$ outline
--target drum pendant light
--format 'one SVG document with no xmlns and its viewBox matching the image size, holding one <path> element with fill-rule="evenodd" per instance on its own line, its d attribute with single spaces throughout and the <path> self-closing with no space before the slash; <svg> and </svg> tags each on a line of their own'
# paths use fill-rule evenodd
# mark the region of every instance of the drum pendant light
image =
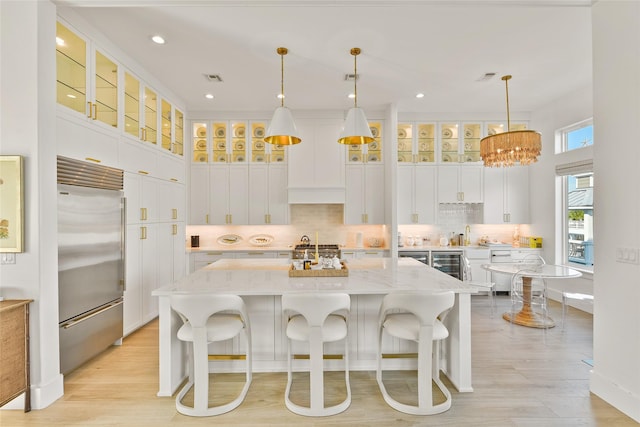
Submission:
<svg viewBox="0 0 640 427">
<path fill-rule="evenodd" d="M 510 131 L 510 124 L 508 86 L 508 81 L 513 77 L 510 75 L 506 75 L 501 78 L 505 82 L 506 92 L 507 116 L 507 131 L 488 136 L 484 138 L 480 141 L 480 154 L 485 166 L 491 167 L 502 166 L 506 167 L 513 166 L 517 162 L 521 165 L 526 165 L 536 162 L 542 146 L 541 137 L 541 133 L 531 130 L 522 130 Z"/>
<path fill-rule="evenodd" d="M 281 106 L 276 109 L 266 133 L 264 141 L 271 144 L 280 145 L 292 145 L 300 143 L 301 139 L 298 135 L 297 129 L 290 110 L 284 106 L 284 55 L 288 54 L 288 49 L 284 47 L 278 47 L 277 52 L 281 57 L 281 93 L 280 91 Z"/>
<path fill-rule="evenodd" d="M 351 49 L 350 53 L 354 56 L 354 107 L 349 110 L 342 131 L 338 140 L 339 143 L 348 145 L 361 144 L 367 144 L 374 141 L 374 139 L 363 109 L 357 107 L 357 81 L 358 77 L 357 70 L 357 56 L 361 53 L 361 49 L 356 47 Z"/>
</svg>

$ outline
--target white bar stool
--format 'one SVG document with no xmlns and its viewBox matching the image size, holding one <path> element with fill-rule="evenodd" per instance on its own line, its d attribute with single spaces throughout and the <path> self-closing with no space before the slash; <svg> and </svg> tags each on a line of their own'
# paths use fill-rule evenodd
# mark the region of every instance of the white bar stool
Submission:
<svg viewBox="0 0 640 427">
<path fill-rule="evenodd" d="M 347 409 L 351 402 L 351 393 L 349 379 L 348 352 L 348 324 L 347 317 L 350 310 L 350 298 L 348 294 L 323 293 L 304 293 L 287 293 L 282 295 L 282 309 L 287 318 L 286 334 L 288 339 L 288 375 L 285 393 L 285 405 L 291 411 L 297 414 L 307 416 L 328 416 L 337 414 Z M 344 367 L 347 398 L 336 406 L 324 407 L 324 382 L 323 343 L 344 340 Z M 310 407 L 294 404 L 289 397 L 293 379 L 292 370 L 292 340 L 299 341 L 308 341 L 309 348 Z"/>
<path fill-rule="evenodd" d="M 183 341 L 191 342 L 189 380 L 176 397 L 176 408 L 179 413 L 191 416 L 209 416 L 218 415 L 231 411 L 240 405 L 248 392 L 252 379 L 251 335 L 249 319 L 244 302 L 241 297 L 234 295 L 214 295 L 198 294 L 196 295 L 170 295 L 170 302 L 171 308 L 180 315 L 185 323 L 177 332 L 177 337 Z M 208 343 L 230 339 L 242 333 L 246 341 L 246 380 L 243 388 L 239 395 L 232 401 L 224 405 L 209 407 L 209 374 Z M 193 386 L 194 390 L 194 407 L 187 406 L 182 403 L 182 399 Z"/>
<path fill-rule="evenodd" d="M 454 303 L 454 292 L 396 292 L 386 295 L 382 302 L 379 314 L 379 325 L 377 363 L 377 381 L 384 400 L 393 408 L 401 412 L 414 415 L 431 415 L 441 413 L 448 410 L 451 406 L 451 394 L 439 377 L 440 341 L 448 337 L 449 333 L 442 321 Z M 385 331 L 389 335 L 401 339 L 414 341 L 418 342 L 418 406 L 400 403 L 387 392 L 382 377 L 382 338 Z M 434 405 L 433 401 L 432 380 L 446 398 L 444 402 Z"/>
</svg>

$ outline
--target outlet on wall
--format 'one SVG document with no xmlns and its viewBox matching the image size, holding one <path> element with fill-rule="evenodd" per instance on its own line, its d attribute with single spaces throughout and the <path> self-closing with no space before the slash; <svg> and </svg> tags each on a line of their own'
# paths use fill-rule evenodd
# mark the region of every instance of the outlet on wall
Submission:
<svg viewBox="0 0 640 427">
<path fill-rule="evenodd" d="M 636 264 L 640 264 L 640 250 L 637 248 L 616 248 L 616 262 L 625 263 Z"/>
<path fill-rule="evenodd" d="M 15 254 L 13 253 L 1 253 L 0 256 L 0 264 L 15 264 Z"/>
</svg>

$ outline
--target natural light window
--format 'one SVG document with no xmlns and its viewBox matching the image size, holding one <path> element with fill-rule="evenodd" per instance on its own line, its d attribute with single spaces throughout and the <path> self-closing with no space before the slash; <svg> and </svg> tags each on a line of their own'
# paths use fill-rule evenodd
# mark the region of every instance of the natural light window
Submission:
<svg viewBox="0 0 640 427">
<path fill-rule="evenodd" d="M 563 243 L 562 258 L 565 264 L 592 270 L 594 263 L 594 232 L 593 228 L 594 210 L 594 185 L 593 162 L 592 158 L 570 163 L 556 165 L 556 175 L 559 182 L 559 186 L 562 203 L 559 207 L 560 229 L 560 238 Z M 583 123 L 582 127 L 570 127 L 560 131 L 563 144 L 566 150 L 570 150 L 593 144 L 593 126 L 590 121 Z"/>
<path fill-rule="evenodd" d="M 593 145 L 593 125 L 591 119 L 577 124 L 573 126 L 566 128 L 561 131 L 562 143 L 561 151 L 565 152 Z"/>
</svg>

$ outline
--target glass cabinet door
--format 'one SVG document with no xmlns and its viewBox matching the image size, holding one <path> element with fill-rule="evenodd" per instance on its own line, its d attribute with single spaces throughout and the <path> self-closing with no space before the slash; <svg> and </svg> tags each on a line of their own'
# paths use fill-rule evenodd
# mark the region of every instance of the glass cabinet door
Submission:
<svg viewBox="0 0 640 427">
<path fill-rule="evenodd" d="M 251 122 L 251 161 L 258 163 L 267 161 L 267 145 L 264 140 L 265 132 L 265 122 Z"/>
<path fill-rule="evenodd" d="M 208 163 L 208 151 L 207 147 L 208 131 L 208 127 L 206 123 L 200 122 L 193 122 L 193 162 L 198 163 Z"/>
<path fill-rule="evenodd" d="M 435 160 L 435 124 L 427 123 L 419 123 L 416 125 L 417 129 L 417 156 L 416 163 L 433 163 Z"/>
<path fill-rule="evenodd" d="M 374 140 L 366 146 L 366 151 L 367 155 L 366 162 L 371 163 L 382 162 L 382 127 L 381 123 L 377 122 L 369 122 L 369 124 Z"/>
<path fill-rule="evenodd" d="M 247 127 L 245 122 L 232 122 L 231 125 L 232 132 L 231 139 L 231 163 L 241 163 L 247 161 L 246 157 L 247 147 L 247 134 L 246 129 Z"/>
<path fill-rule="evenodd" d="M 441 137 L 441 162 L 458 162 L 458 148 L 459 144 L 458 125 L 457 123 L 442 123 L 440 135 Z"/>
<path fill-rule="evenodd" d="M 93 107 L 92 118 L 102 122 L 113 127 L 117 127 L 118 123 L 118 109 L 117 111 L 118 97 L 117 83 L 118 75 L 118 66 L 99 51 L 95 51 L 95 80 L 94 84 L 95 90 L 95 103 L 91 106 Z"/>
<path fill-rule="evenodd" d="M 173 153 L 182 156 L 184 155 L 184 114 L 179 110 L 175 109 L 175 127 L 174 144 L 172 150 Z"/>
<path fill-rule="evenodd" d="M 155 92 L 146 86 L 144 92 L 144 108 L 145 112 L 144 117 L 145 121 L 144 126 L 143 140 L 144 140 L 153 144 L 157 144 L 157 122 L 158 118 L 157 113 L 158 106 L 157 105 L 157 96 Z"/>
<path fill-rule="evenodd" d="M 224 122 L 213 122 L 213 157 L 212 161 L 216 163 L 227 163 L 227 146 L 226 142 L 227 134 L 227 124 Z"/>
<path fill-rule="evenodd" d="M 414 162 L 413 151 L 413 128 L 411 124 L 407 123 L 399 123 L 397 132 L 398 150 L 397 154 L 398 156 L 398 162 L 405 163 Z"/>
<path fill-rule="evenodd" d="M 56 39 L 56 59 L 57 99 L 57 103 L 83 114 L 88 114 L 87 109 L 87 43 L 59 22 L 57 22 Z"/>
<path fill-rule="evenodd" d="M 172 147 L 172 138 L 171 119 L 172 107 L 170 103 L 163 99 L 162 98 L 161 105 L 161 147 L 166 150 L 171 151 Z"/>
<path fill-rule="evenodd" d="M 348 162 L 352 163 L 373 162 L 382 162 L 382 124 L 379 122 L 371 122 L 370 120 L 369 124 L 371 132 L 375 140 L 368 144 L 354 144 L 348 146 Z"/>
<path fill-rule="evenodd" d="M 463 151 L 462 162 L 477 162 L 481 161 L 480 152 L 480 143 L 482 128 L 481 123 L 465 123 L 463 126 Z"/>
<path fill-rule="evenodd" d="M 127 72 L 125 72 L 124 93 L 124 128 L 125 132 L 133 136 L 137 139 L 140 137 L 140 84 L 139 80 Z"/>
</svg>

